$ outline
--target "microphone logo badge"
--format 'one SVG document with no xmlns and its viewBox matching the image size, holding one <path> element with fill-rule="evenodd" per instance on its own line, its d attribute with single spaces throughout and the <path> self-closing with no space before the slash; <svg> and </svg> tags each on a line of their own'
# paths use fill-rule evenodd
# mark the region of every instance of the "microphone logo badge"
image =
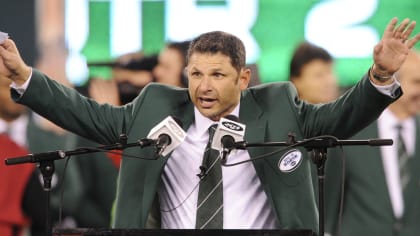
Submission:
<svg viewBox="0 0 420 236">
<path fill-rule="evenodd" d="M 243 128 L 240 126 L 232 122 L 228 121 L 224 121 L 220 123 L 222 123 L 222 125 L 231 130 L 241 132 L 239 131 L 243 131 Z"/>
<path fill-rule="evenodd" d="M 288 173 L 293 171 L 299 167 L 302 162 L 302 154 L 299 150 L 295 149 L 292 149 L 285 153 L 280 159 L 278 163 L 278 168 L 279 168 L 281 172 Z"/>
</svg>

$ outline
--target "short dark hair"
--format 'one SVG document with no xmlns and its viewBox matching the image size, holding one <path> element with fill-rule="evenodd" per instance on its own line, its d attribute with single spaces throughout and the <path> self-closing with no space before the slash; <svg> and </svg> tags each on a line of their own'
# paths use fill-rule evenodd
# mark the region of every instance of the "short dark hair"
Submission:
<svg viewBox="0 0 420 236">
<path fill-rule="evenodd" d="M 214 54 L 221 53 L 229 57 L 231 61 L 232 66 L 239 72 L 245 65 L 246 54 L 244 45 L 242 41 L 237 37 L 231 34 L 225 32 L 219 31 L 215 31 L 211 32 L 205 33 L 199 36 L 192 41 L 188 50 L 187 59 L 187 65 L 189 60 L 193 53 L 205 53 Z"/>
<path fill-rule="evenodd" d="M 301 75 L 302 69 L 305 65 L 313 61 L 318 59 L 327 62 L 332 62 L 333 60 L 332 56 L 324 49 L 320 47 L 305 41 L 298 45 L 294 52 L 291 60 L 290 65 L 289 79 L 291 79 L 295 77 L 299 77 Z"/>
<path fill-rule="evenodd" d="M 182 68 L 180 76 L 181 86 L 184 87 L 188 87 L 188 79 L 186 75 L 185 74 L 184 68 L 186 67 L 187 63 L 187 54 L 191 41 L 183 41 L 181 42 L 172 42 L 167 44 L 165 48 L 177 50 L 176 51 L 181 55 L 182 59 Z"/>
<path fill-rule="evenodd" d="M 184 68 L 186 66 L 187 54 L 191 41 L 183 41 L 181 42 L 174 42 L 168 43 L 166 47 L 170 49 L 174 49 L 178 51 L 180 53 L 183 60 L 183 62 L 182 63 Z"/>
</svg>

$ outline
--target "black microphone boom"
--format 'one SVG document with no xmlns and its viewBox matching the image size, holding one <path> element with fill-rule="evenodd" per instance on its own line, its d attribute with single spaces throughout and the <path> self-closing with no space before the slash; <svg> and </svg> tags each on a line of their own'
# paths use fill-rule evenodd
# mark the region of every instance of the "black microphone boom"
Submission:
<svg viewBox="0 0 420 236">
<path fill-rule="evenodd" d="M 5 159 L 5 165 L 14 165 L 28 163 L 40 163 L 46 161 L 52 161 L 62 159 L 66 157 L 71 156 L 92 153 L 97 152 L 101 152 L 115 150 L 121 150 L 132 147 L 148 147 L 156 144 L 159 140 L 143 138 L 133 143 L 123 144 L 119 143 L 107 145 L 91 148 L 78 148 L 74 150 L 65 151 L 59 150 L 40 153 L 35 153 L 24 156 L 16 157 Z"/>
</svg>

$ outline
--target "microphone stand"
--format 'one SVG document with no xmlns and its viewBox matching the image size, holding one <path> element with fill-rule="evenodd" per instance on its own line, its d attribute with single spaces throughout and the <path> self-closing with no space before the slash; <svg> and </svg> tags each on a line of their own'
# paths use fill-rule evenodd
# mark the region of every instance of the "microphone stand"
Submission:
<svg viewBox="0 0 420 236">
<path fill-rule="evenodd" d="M 114 150 L 123 150 L 127 148 L 140 146 L 141 148 L 157 144 L 156 141 L 151 139 L 141 139 L 136 142 L 127 144 L 127 135 L 123 134 L 120 137 L 120 143 L 91 148 L 80 148 L 68 151 L 64 151 L 60 150 L 41 153 L 30 154 L 26 156 L 9 158 L 5 159 L 5 165 L 14 165 L 28 163 L 37 163 L 43 178 L 43 189 L 46 193 L 46 236 L 52 236 L 52 226 L 51 221 L 50 202 L 51 182 L 54 172 L 55 168 L 54 161 L 57 160 L 63 159 L 71 156 L 99 152 Z"/>
<path fill-rule="evenodd" d="M 248 143 L 245 141 L 237 142 L 230 146 L 223 147 L 228 150 L 237 149 L 245 149 L 249 147 L 279 147 L 277 146 L 303 147 L 311 153 L 311 159 L 317 168 L 318 190 L 319 225 L 319 236 L 324 236 L 325 230 L 325 191 L 324 181 L 325 179 L 325 164 L 327 157 L 327 149 L 338 146 L 352 146 L 359 145 L 376 146 L 393 145 L 393 139 L 379 139 L 357 140 L 339 140 L 331 136 L 327 136 L 318 138 L 308 139 L 301 141 L 295 141 L 295 134 L 289 133 L 287 142 L 277 142 L 255 143 Z M 225 150 L 222 154 L 222 160 L 225 161 L 229 152 Z"/>
</svg>

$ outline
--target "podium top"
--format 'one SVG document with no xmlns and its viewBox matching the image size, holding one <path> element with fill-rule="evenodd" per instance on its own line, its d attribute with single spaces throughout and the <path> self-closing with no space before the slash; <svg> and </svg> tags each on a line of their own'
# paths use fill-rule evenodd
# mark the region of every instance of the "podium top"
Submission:
<svg viewBox="0 0 420 236">
<path fill-rule="evenodd" d="M 289 236 L 317 236 L 314 232 L 310 230 L 235 230 L 199 230 L 189 229 L 185 230 L 169 229 L 171 230 L 163 229 L 159 230 L 153 229 L 105 229 L 80 228 L 74 229 L 54 229 L 53 235 L 58 236 L 74 236 L 78 235 L 89 236 L 151 236 L 159 235 L 172 236 L 212 236 L 216 235 L 221 236 Z"/>
</svg>

